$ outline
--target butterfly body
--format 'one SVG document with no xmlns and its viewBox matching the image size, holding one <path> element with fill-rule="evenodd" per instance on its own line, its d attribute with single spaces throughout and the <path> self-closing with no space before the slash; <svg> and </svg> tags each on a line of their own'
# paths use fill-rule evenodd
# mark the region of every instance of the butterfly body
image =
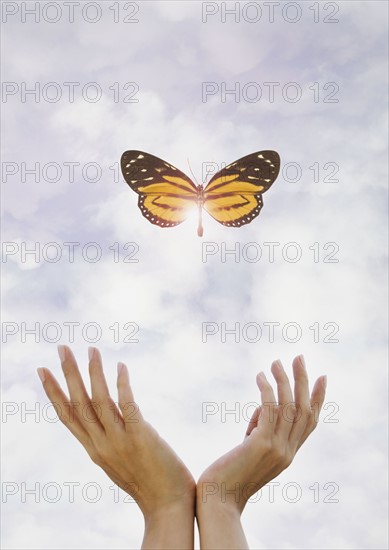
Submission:
<svg viewBox="0 0 389 550">
<path fill-rule="evenodd" d="M 259 213 L 262 207 L 262 193 L 268 190 L 278 176 L 280 165 L 279 155 L 274 151 L 264 151 L 253 153 L 227 166 L 215 174 L 206 186 L 196 185 L 181 171 L 159 158 L 145 152 L 133 150 L 124 152 L 121 159 L 121 166 L 124 178 L 129 186 L 139 195 L 138 205 L 143 215 L 152 223 L 161 227 L 173 227 L 183 222 L 192 207 L 197 207 L 199 212 L 198 236 L 202 236 L 202 209 L 206 211 L 221 224 L 231 227 L 239 227 L 251 222 Z"/>
</svg>

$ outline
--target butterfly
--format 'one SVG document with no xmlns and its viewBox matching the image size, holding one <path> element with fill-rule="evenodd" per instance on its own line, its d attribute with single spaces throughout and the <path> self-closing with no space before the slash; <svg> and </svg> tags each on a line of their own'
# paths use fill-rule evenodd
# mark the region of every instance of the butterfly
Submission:
<svg viewBox="0 0 389 550">
<path fill-rule="evenodd" d="M 150 222 L 163 228 L 176 226 L 184 221 L 193 206 L 197 206 L 199 214 L 198 235 L 203 236 L 202 215 L 203 208 L 218 222 L 229 227 L 240 227 L 249 223 L 258 216 L 263 205 L 262 194 L 269 189 L 278 176 L 280 167 L 280 158 L 277 152 L 269 150 L 252 153 L 230 164 L 215 174 L 206 186 L 194 184 L 192 180 L 174 166 L 155 156 L 141 151 L 131 150 L 123 153 L 121 160 L 121 168 L 125 181 L 139 195 L 138 206 L 143 214 Z"/>
</svg>

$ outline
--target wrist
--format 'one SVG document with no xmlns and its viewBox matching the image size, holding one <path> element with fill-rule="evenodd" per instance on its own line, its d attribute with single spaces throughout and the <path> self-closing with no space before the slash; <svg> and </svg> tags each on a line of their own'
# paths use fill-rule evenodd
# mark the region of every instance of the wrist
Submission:
<svg viewBox="0 0 389 550">
<path fill-rule="evenodd" d="M 192 502 L 177 501 L 167 504 L 162 504 L 154 507 L 146 511 L 142 510 L 142 511 L 144 517 L 145 525 L 165 523 L 172 523 L 178 520 L 176 518 L 186 518 L 190 517 L 193 519 L 195 511 L 195 503 L 193 498 Z"/>
<path fill-rule="evenodd" d="M 208 513 L 224 514 L 226 516 L 231 516 L 231 518 L 240 517 L 246 504 L 247 499 L 240 489 L 239 484 L 237 484 L 233 487 L 228 487 L 224 482 L 220 483 L 212 482 L 198 482 L 196 496 L 196 511 L 198 513 L 206 509 Z"/>
<path fill-rule="evenodd" d="M 195 512 L 193 500 L 192 505 L 178 502 L 158 507 L 151 511 L 144 513 L 145 531 L 142 548 L 166 549 L 189 550 L 194 548 L 194 518 Z"/>
</svg>

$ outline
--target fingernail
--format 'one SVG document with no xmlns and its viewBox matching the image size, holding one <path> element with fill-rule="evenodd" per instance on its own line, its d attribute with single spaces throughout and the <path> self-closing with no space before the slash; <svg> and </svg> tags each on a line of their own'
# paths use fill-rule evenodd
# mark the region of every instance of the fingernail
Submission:
<svg viewBox="0 0 389 550">
<path fill-rule="evenodd" d="M 123 364 L 125 363 L 119 362 L 118 361 L 117 367 L 117 371 L 118 375 L 121 373 L 125 365 Z"/>
<path fill-rule="evenodd" d="M 323 378 L 323 384 L 325 390 L 327 386 L 327 375 L 324 375 Z"/>
<path fill-rule="evenodd" d="M 59 357 L 60 357 L 61 362 L 64 362 L 66 358 L 66 347 L 63 345 L 58 345 L 57 348 Z"/>
<path fill-rule="evenodd" d="M 92 361 L 94 357 L 96 348 L 94 347 L 89 347 L 88 350 L 89 361 Z"/>
<path fill-rule="evenodd" d="M 299 355 L 300 362 L 305 370 L 306 370 L 306 366 L 304 357 L 301 353 L 301 355 Z"/>
<path fill-rule="evenodd" d="M 260 386 L 262 386 L 266 381 L 266 377 L 263 371 L 260 371 L 257 376 L 257 380 Z"/>
<path fill-rule="evenodd" d="M 277 368 L 281 371 L 285 370 L 284 369 L 282 363 L 280 359 L 278 359 L 274 361 L 275 364 Z"/>
<path fill-rule="evenodd" d="M 46 377 L 45 374 L 44 368 L 37 368 L 37 372 L 40 379 L 42 383 L 44 382 Z"/>
</svg>

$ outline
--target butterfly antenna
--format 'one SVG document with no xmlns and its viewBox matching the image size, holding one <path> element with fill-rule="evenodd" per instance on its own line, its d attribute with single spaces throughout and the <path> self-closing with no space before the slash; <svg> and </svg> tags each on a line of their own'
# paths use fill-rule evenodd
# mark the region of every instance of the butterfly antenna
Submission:
<svg viewBox="0 0 389 550">
<path fill-rule="evenodd" d="M 190 165 L 189 158 L 187 158 L 187 160 L 190 172 L 193 178 L 197 185 L 198 185 L 198 183 L 196 177 L 195 177 Z"/>
</svg>

